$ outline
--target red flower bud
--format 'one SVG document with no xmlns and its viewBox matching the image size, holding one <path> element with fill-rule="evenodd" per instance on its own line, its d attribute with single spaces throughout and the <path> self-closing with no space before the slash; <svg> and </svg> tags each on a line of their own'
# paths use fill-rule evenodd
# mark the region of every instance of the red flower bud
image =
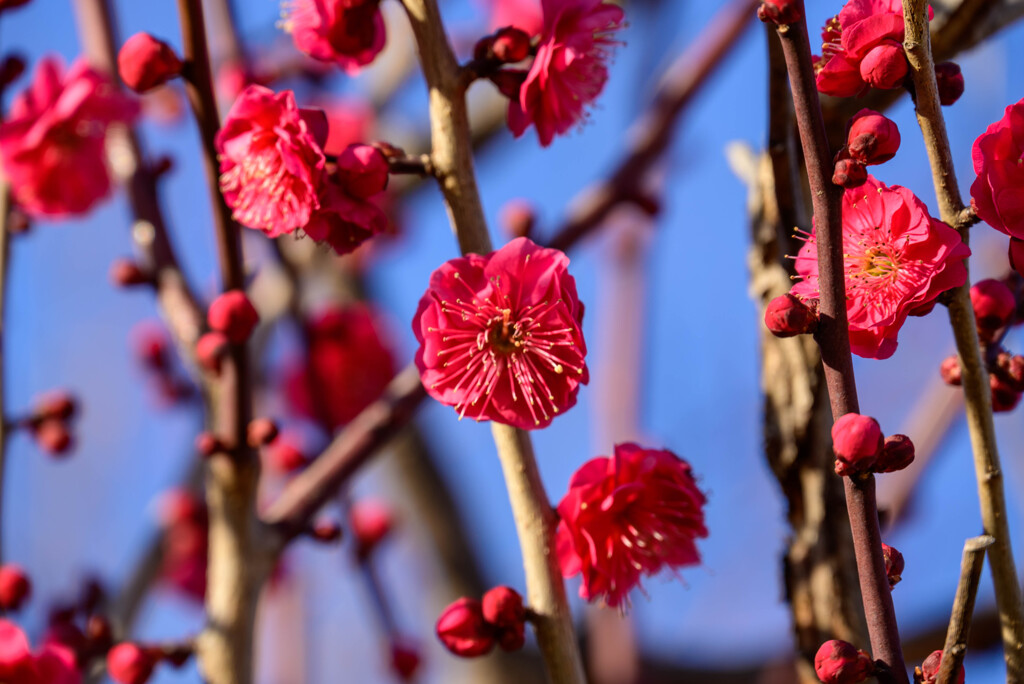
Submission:
<svg viewBox="0 0 1024 684">
<path fill-rule="evenodd" d="M 496 640 L 500 648 L 507 652 L 517 651 L 523 647 L 525 642 L 525 623 L 518 624 L 497 628 Z"/>
<path fill-rule="evenodd" d="M 15 564 L 5 564 L 0 569 L 0 610 L 7 611 L 17 611 L 31 595 L 32 587 L 29 577 L 21 567 Z"/>
<path fill-rule="evenodd" d="M 764 0 L 758 9 L 757 14 L 758 18 L 763 22 L 769 22 L 781 25 L 788 25 L 798 22 L 802 17 L 800 3 L 796 0 Z"/>
<path fill-rule="evenodd" d="M 385 503 L 370 499 L 355 501 L 349 512 L 349 525 L 357 545 L 357 555 L 361 558 L 367 557 L 380 542 L 388 536 L 394 525 L 394 518 L 390 507 Z"/>
<path fill-rule="evenodd" d="M 940 650 L 936 650 L 925 659 L 921 667 L 921 684 L 935 684 L 940 669 L 943 652 Z M 965 680 L 965 671 L 962 663 L 953 679 L 954 684 L 964 684 Z"/>
<path fill-rule="evenodd" d="M 848 413 L 835 422 L 831 432 L 836 460 L 835 469 L 837 474 L 844 476 L 867 472 L 872 468 L 883 448 L 884 438 L 878 422 L 873 418 L 854 413 Z"/>
<path fill-rule="evenodd" d="M 837 160 L 834 168 L 833 183 L 847 189 L 857 188 L 863 186 L 867 179 L 867 171 L 865 165 L 857 160 L 847 158 Z"/>
<path fill-rule="evenodd" d="M 259 321 L 259 315 L 245 293 L 239 290 L 230 290 L 220 295 L 211 303 L 208 313 L 208 322 L 212 330 L 223 333 L 233 344 L 242 344 L 248 340 Z"/>
<path fill-rule="evenodd" d="M 293 474 L 305 468 L 309 463 L 309 459 L 303 451 L 297 446 L 293 437 L 276 439 L 266 452 L 267 466 L 280 474 Z"/>
<path fill-rule="evenodd" d="M 170 46 L 147 33 L 142 32 L 134 35 L 125 42 L 118 55 L 118 71 L 126 86 L 137 92 L 142 93 L 161 85 L 182 74 L 182 62 Z"/>
<path fill-rule="evenodd" d="M 197 436 L 195 442 L 196 449 L 201 457 L 206 458 L 212 457 L 216 454 L 221 453 L 225 450 L 224 445 L 218 438 L 208 431 L 204 431 Z"/>
<path fill-rule="evenodd" d="M 108 673 L 112 679 L 121 684 L 145 684 L 150 678 L 157 663 L 158 658 L 151 650 L 133 643 L 126 642 L 114 646 L 107 655 L 107 665 Z"/>
<path fill-rule="evenodd" d="M 525 620 L 525 610 L 521 595 L 512 588 L 505 586 L 499 586 L 493 588 L 484 594 L 482 601 L 482 610 L 484 618 L 487 622 L 500 627 L 504 627 L 523 624 Z"/>
<path fill-rule="evenodd" d="M 900 582 L 902 578 L 902 573 L 905 568 L 905 561 L 903 555 L 896 549 L 886 544 L 882 543 L 882 550 L 887 577 L 891 588 Z"/>
<path fill-rule="evenodd" d="M 485 654 L 491 650 L 496 642 L 493 628 L 485 622 L 480 602 L 475 600 L 463 597 L 450 604 L 439 617 L 436 626 L 437 636 L 449 651 L 461 657 L 475 657 Z"/>
<path fill-rule="evenodd" d="M 794 295 L 788 293 L 772 299 L 766 307 L 765 316 L 765 325 L 773 335 L 782 338 L 792 337 L 799 334 L 812 333 L 816 329 L 818 321 L 817 313 L 799 298 Z"/>
<path fill-rule="evenodd" d="M 220 372 L 222 361 L 227 353 L 229 344 L 228 338 L 221 332 L 210 332 L 202 335 L 197 342 L 195 351 L 197 361 L 201 367 L 210 372 L 216 374 Z"/>
<path fill-rule="evenodd" d="M 340 540 L 342 536 L 342 530 L 340 524 L 332 520 L 323 520 L 315 523 L 310 531 L 310 536 L 317 541 L 324 543 L 334 543 Z"/>
<path fill-rule="evenodd" d="M 996 363 L 997 371 L 1002 375 L 1002 379 L 1006 385 L 1018 392 L 1024 392 L 1024 356 L 1016 355 L 1012 355 L 1007 352 L 1002 352 L 997 357 Z"/>
<path fill-rule="evenodd" d="M 866 653 L 857 649 L 846 641 L 832 640 L 826 642 L 820 647 L 815 656 L 815 671 L 819 679 L 825 684 L 855 684 L 865 681 L 874 672 L 874 663 Z"/>
<path fill-rule="evenodd" d="M 915 458 L 915 447 L 908 436 L 900 434 L 885 437 L 882 451 L 875 464 L 874 469 L 875 473 L 886 473 L 899 471 L 909 466 Z"/>
<path fill-rule="evenodd" d="M 955 355 L 945 358 L 940 367 L 940 374 L 945 383 L 952 386 L 960 386 L 962 383 L 962 373 L 958 357 Z"/>
<path fill-rule="evenodd" d="M 351 144 L 337 156 L 337 176 L 342 186 L 349 195 L 361 199 L 365 199 L 384 191 L 388 185 L 389 175 L 389 165 L 382 152 L 373 146 L 361 144 Z"/>
<path fill-rule="evenodd" d="M 43 396 L 36 401 L 35 413 L 38 418 L 43 419 L 69 420 L 77 413 L 78 407 L 76 398 L 69 392 L 62 390 L 57 390 Z"/>
<path fill-rule="evenodd" d="M 1011 238 L 1010 242 L 1008 255 L 1011 267 L 1019 274 L 1024 276 L 1024 240 L 1016 238 Z"/>
<path fill-rule="evenodd" d="M 168 350 L 169 344 L 166 333 L 163 328 L 148 322 L 138 325 L 133 331 L 133 345 L 135 354 L 142 364 L 153 370 L 164 370 L 168 364 Z"/>
<path fill-rule="evenodd" d="M 901 138 L 897 125 L 883 115 L 868 109 L 863 109 L 853 117 L 847 138 L 847 148 L 852 158 L 866 165 L 874 165 L 883 163 L 893 158 L 900 147 Z"/>
<path fill-rule="evenodd" d="M 940 103 L 944 106 L 949 106 L 955 103 L 963 95 L 965 88 L 965 83 L 960 66 L 953 62 L 944 62 L 935 65 L 935 73 Z"/>
<path fill-rule="evenodd" d="M 972 304 L 979 329 L 983 329 L 987 331 L 995 331 L 1005 326 L 1015 313 L 1017 303 L 1014 294 L 1004 282 L 994 279 L 987 279 L 979 282 L 971 287 L 970 294 Z"/>
<path fill-rule="evenodd" d="M 113 261 L 109 274 L 112 283 L 119 287 L 130 287 L 151 283 L 151 278 L 142 269 L 137 263 L 130 259 L 123 258 Z"/>
<path fill-rule="evenodd" d="M 526 200 L 517 199 L 507 202 L 500 211 L 500 223 L 510 238 L 530 237 L 536 224 L 536 213 L 533 204 Z"/>
<path fill-rule="evenodd" d="M 52 456 L 61 456 L 67 454 L 73 445 L 72 436 L 64 421 L 59 419 L 43 419 L 34 428 L 33 436 L 39 447 Z"/>
<path fill-rule="evenodd" d="M 401 680 L 407 682 L 412 680 L 421 663 L 421 658 L 418 651 L 407 645 L 399 643 L 393 643 L 391 647 L 391 662 L 393 671 L 398 675 Z"/>
<path fill-rule="evenodd" d="M 997 374 L 994 373 L 989 376 L 990 380 L 991 396 L 994 412 L 1008 412 L 1013 410 L 1019 404 L 1021 397 L 1021 393 L 1003 379 Z"/>
<path fill-rule="evenodd" d="M 498 61 L 505 63 L 516 63 L 526 59 L 530 52 L 531 38 L 528 34 L 520 29 L 510 26 L 497 31 L 491 44 L 491 52 Z"/>
<path fill-rule="evenodd" d="M 882 41 L 865 55 L 860 64 L 860 73 L 863 80 L 873 87 L 880 89 L 895 89 L 902 85 L 908 72 L 908 65 L 902 45 L 894 40 L 887 39 Z"/>
<path fill-rule="evenodd" d="M 277 437 L 279 433 L 277 424 L 272 420 L 268 418 L 256 418 L 250 422 L 247 428 L 247 442 L 251 447 L 256 448 L 271 444 Z"/>
</svg>

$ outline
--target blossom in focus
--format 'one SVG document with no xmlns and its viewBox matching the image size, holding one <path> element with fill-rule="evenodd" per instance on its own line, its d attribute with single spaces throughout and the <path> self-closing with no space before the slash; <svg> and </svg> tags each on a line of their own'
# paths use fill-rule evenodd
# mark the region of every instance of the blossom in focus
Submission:
<svg viewBox="0 0 1024 684">
<path fill-rule="evenodd" d="M 333 430 L 345 425 L 380 396 L 395 375 L 395 362 L 377 314 L 364 304 L 329 309 L 317 315 L 306 324 L 307 358 L 304 364 L 293 366 L 287 373 L 285 381 L 286 396 L 295 410 Z"/>
<path fill-rule="evenodd" d="M 490 7 L 489 30 L 493 31 L 510 26 L 518 28 L 531 36 L 538 36 L 544 28 L 544 19 L 540 0 L 485 0 Z"/>
<path fill-rule="evenodd" d="M 286 16 L 281 26 L 292 35 L 294 44 L 300 51 L 319 61 L 335 63 L 350 74 L 358 73 L 361 68 L 372 62 L 385 45 L 386 31 L 383 16 L 379 7 L 379 0 L 291 0 L 286 7 Z"/>
<path fill-rule="evenodd" d="M 572 476 L 567 493 L 556 508 L 561 519 L 557 531 L 557 551 L 562 573 L 566 578 L 582 574 L 581 597 L 590 601 L 602 598 L 609 607 L 623 606 L 631 589 L 639 585 L 642 577 L 654 575 L 666 567 L 674 569 L 697 564 L 700 560 L 695 540 L 708 536 L 703 509 L 706 499 L 697 486 L 688 463 L 666 450 L 647 449 L 631 443 L 616 445 L 613 457 L 600 457 L 587 462 Z"/>
<path fill-rule="evenodd" d="M 909 190 L 899 186 L 889 187 L 869 175 L 866 185 L 845 192 L 843 199 L 843 247 L 848 315 L 852 352 L 864 358 L 888 359 L 896 350 L 898 333 L 912 310 L 933 301 L 944 291 L 963 284 L 968 276 L 963 261 L 971 253 L 956 231 L 929 215 L 926 206 Z M 795 267 L 802 280 L 791 289 L 792 293 L 802 298 L 819 299 L 816 233 L 812 232 L 797 257 Z"/>
<path fill-rule="evenodd" d="M 419 345 L 415 360 L 427 392 L 437 400 L 476 420 L 491 420 L 526 429 L 542 428 L 575 404 L 579 386 L 590 381 L 585 359 L 586 349 L 581 327 L 583 308 L 578 299 L 574 278 L 568 272 L 568 257 L 558 250 L 540 247 L 526 238 L 519 238 L 486 256 L 472 254 L 446 262 L 431 275 L 430 284 L 420 303 L 412 325 Z"/>
<path fill-rule="evenodd" d="M 908 66 L 902 44 L 905 32 L 901 0 L 849 0 L 838 15 L 828 21 L 822 31 L 822 55 L 815 63 L 818 90 L 825 94 L 841 97 L 861 96 L 869 87 L 891 89 L 901 86 L 907 73 Z M 929 19 L 934 15 L 929 6 Z"/>
<path fill-rule="evenodd" d="M 326 121 L 322 112 L 298 109 L 292 90 L 276 94 L 263 86 L 253 85 L 245 89 L 230 110 L 215 140 L 220 162 L 220 189 L 236 220 L 247 227 L 260 230 L 272 237 L 292 232 L 306 225 L 320 205 L 318 193 L 326 162 L 321 147 L 326 138 Z"/>
<path fill-rule="evenodd" d="M 598 0 L 542 0 L 544 27 L 535 59 L 519 90 L 519 97 L 509 102 L 508 125 L 517 138 L 531 125 L 535 126 L 542 146 L 549 146 L 555 136 L 566 133 L 584 119 L 587 107 L 600 95 L 609 76 L 607 65 L 615 42 L 611 35 L 623 26 L 623 10 L 618 6 Z"/>
<path fill-rule="evenodd" d="M 84 214 L 110 194 L 111 184 L 106 162 L 105 143 L 108 129 L 112 124 L 130 122 L 138 113 L 138 104 L 119 92 L 108 78 L 88 66 L 84 59 L 79 59 L 65 72 L 58 57 L 46 57 L 40 61 L 31 85 L 14 99 L 8 117 L 0 126 L 0 162 L 19 206 L 30 215 L 59 217 Z"/>
<path fill-rule="evenodd" d="M 995 229 L 1019 240 L 1024 239 L 1024 98 L 1016 103 L 1007 107 L 1002 118 L 988 127 L 976 140 L 973 147 L 973 164 L 977 178 L 971 187 L 972 203 L 979 217 Z"/>
</svg>

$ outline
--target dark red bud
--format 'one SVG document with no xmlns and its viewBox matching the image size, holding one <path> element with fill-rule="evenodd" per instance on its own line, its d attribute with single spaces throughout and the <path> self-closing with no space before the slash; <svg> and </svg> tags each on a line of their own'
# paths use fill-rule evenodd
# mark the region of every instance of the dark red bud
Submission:
<svg viewBox="0 0 1024 684">
<path fill-rule="evenodd" d="M 337 158 L 337 177 L 347 193 L 355 198 L 365 199 L 384 191 L 388 185 L 389 175 L 389 164 L 383 153 L 377 147 L 361 144 L 354 144 L 348 146 Z"/>
<path fill-rule="evenodd" d="M 1021 392 L 1016 390 L 996 373 L 993 373 L 989 375 L 990 380 L 991 396 L 994 412 L 1009 412 L 1016 408 L 1021 398 Z"/>
<path fill-rule="evenodd" d="M 272 420 L 268 418 L 256 418 L 249 423 L 247 430 L 247 440 L 249 445 L 254 448 L 265 446 L 270 444 L 277 438 L 279 431 L 276 423 Z"/>
<path fill-rule="evenodd" d="M 32 587 L 29 577 L 21 567 L 15 564 L 5 564 L 0 569 L 0 610 L 7 611 L 18 611 L 31 595 Z"/>
<path fill-rule="evenodd" d="M 907 75 L 909 69 L 903 46 L 894 40 L 887 39 L 882 41 L 865 55 L 860 64 L 860 72 L 862 79 L 874 88 L 883 89 L 895 89 L 902 85 Z"/>
<path fill-rule="evenodd" d="M 421 663 L 421 658 L 417 650 L 408 645 L 400 643 L 393 643 L 391 647 L 391 656 L 392 668 L 402 681 L 407 682 L 412 681 Z"/>
<path fill-rule="evenodd" d="M 240 344 L 246 342 L 259 322 L 259 316 L 255 308 L 244 292 L 237 290 L 230 290 L 220 295 L 211 303 L 207 317 L 210 328 L 225 335 L 231 343 Z"/>
<path fill-rule="evenodd" d="M 905 561 L 903 555 L 896 549 L 882 542 L 882 551 L 888 580 L 891 588 L 900 582 L 902 578 L 902 574 L 905 568 Z"/>
<path fill-rule="evenodd" d="M 114 261 L 109 272 L 110 278 L 113 284 L 119 287 L 131 287 L 151 283 L 152 279 L 137 263 L 129 259 L 123 258 Z"/>
<path fill-rule="evenodd" d="M 869 472 L 874 465 L 883 448 L 884 437 L 877 421 L 873 418 L 853 413 L 848 413 L 835 422 L 831 432 L 836 460 L 835 468 L 837 475 L 846 476 Z"/>
<path fill-rule="evenodd" d="M 182 61 L 168 44 L 155 38 L 149 34 L 144 32 L 135 34 L 124 43 L 118 55 L 118 71 L 125 85 L 136 92 L 142 93 L 164 84 L 182 73 Z"/>
<path fill-rule="evenodd" d="M 1012 355 L 1007 352 L 1003 352 L 998 355 L 996 362 L 997 368 L 997 372 L 1001 373 L 1002 379 L 1008 387 L 1019 392 L 1024 392 L 1024 356 L 1016 355 Z"/>
<path fill-rule="evenodd" d="M 487 622 L 500 627 L 514 626 L 525 622 L 525 610 L 521 595 L 512 588 L 505 586 L 499 586 L 493 588 L 484 594 L 482 601 L 482 610 L 484 618 Z"/>
<path fill-rule="evenodd" d="M 885 437 L 882 451 L 877 460 L 874 469 L 876 473 L 886 473 L 899 471 L 909 466 L 915 458 L 915 447 L 908 436 L 900 434 Z"/>
<path fill-rule="evenodd" d="M 847 158 L 836 161 L 834 169 L 833 183 L 847 189 L 855 188 L 863 186 L 867 179 L 867 171 L 864 164 L 856 160 Z"/>
<path fill-rule="evenodd" d="M 499 646 L 502 650 L 509 652 L 517 651 L 523 647 L 525 642 L 525 623 L 520 623 L 504 627 L 501 627 L 496 630 L 496 639 Z"/>
<path fill-rule="evenodd" d="M 965 81 L 960 66 L 953 62 L 944 62 L 935 65 L 935 73 L 939 97 L 941 105 L 946 106 L 953 105 L 963 95 L 965 88 Z"/>
<path fill-rule="evenodd" d="M 901 138 L 897 125 L 880 113 L 864 108 L 853 117 L 847 138 L 847 149 L 851 158 L 866 165 L 874 165 L 883 163 L 893 158 L 900 147 Z"/>
<path fill-rule="evenodd" d="M 514 101 L 518 101 L 520 97 L 520 91 L 525 80 L 528 72 L 524 70 L 514 69 L 502 69 L 490 75 L 489 78 L 495 85 L 501 94 Z"/>
<path fill-rule="evenodd" d="M 978 282 L 971 287 L 970 294 L 972 304 L 979 329 L 991 332 L 1004 327 L 1015 313 L 1017 304 L 1014 294 L 1004 282 L 994 279 L 987 279 Z"/>
<path fill-rule="evenodd" d="M 857 684 L 866 680 L 874 671 L 874 664 L 869 655 L 857 649 L 850 643 L 838 640 L 832 640 L 824 643 L 817 652 L 815 658 L 815 672 L 823 684 Z"/>
<path fill-rule="evenodd" d="M 436 632 L 438 637 L 448 650 L 454 654 L 463 657 L 474 657 L 486 654 L 492 649 L 495 643 L 494 629 L 484 619 L 480 602 L 466 597 L 456 600 L 443 611 L 436 624 Z"/>
<path fill-rule="evenodd" d="M 940 374 L 945 383 L 952 386 L 960 386 L 962 383 L 962 373 L 958 357 L 955 355 L 945 358 L 940 367 Z"/>
<path fill-rule="evenodd" d="M 771 300 L 767 305 L 764 318 L 766 326 L 776 337 L 785 338 L 807 333 L 813 333 L 817 327 L 818 321 L 817 313 L 803 301 L 794 295 L 787 293 Z"/>
<path fill-rule="evenodd" d="M 494 40 L 494 36 L 492 34 L 480 39 L 474 46 L 473 55 L 474 60 L 481 61 L 486 61 L 493 58 L 492 48 Z"/>
<path fill-rule="evenodd" d="M 531 38 L 526 32 L 514 27 L 505 27 L 496 32 L 491 47 L 491 52 L 498 61 L 505 63 L 516 63 L 526 59 L 530 52 Z"/>
<path fill-rule="evenodd" d="M 768 22 L 780 25 L 788 25 L 798 22 L 802 18 L 801 5 L 797 0 L 764 0 L 758 9 L 757 14 L 758 18 L 763 22 Z"/>
</svg>

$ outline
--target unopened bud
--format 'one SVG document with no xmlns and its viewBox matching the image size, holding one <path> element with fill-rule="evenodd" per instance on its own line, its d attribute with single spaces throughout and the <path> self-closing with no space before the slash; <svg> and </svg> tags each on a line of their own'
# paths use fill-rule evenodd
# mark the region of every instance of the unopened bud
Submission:
<svg viewBox="0 0 1024 684">
<path fill-rule="evenodd" d="M 466 597 L 456 600 L 443 611 L 436 624 L 436 632 L 438 637 L 448 650 L 454 654 L 463 657 L 474 657 L 486 654 L 492 649 L 495 643 L 494 629 L 484 619 L 480 602 Z"/>
<path fill-rule="evenodd" d="M 991 397 L 994 413 L 1009 412 L 1016 408 L 1021 398 L 1021 392 L 1018 391 L 996 373 L 992 373 L 989 377 L 990 381 Z"/>
<path fill-rule="evenodd" d="M 875 464 L 874 469 L 875 473 L 886 473 L 899 471 L 909 466 L 915 458 L 915 448 L 913 443 L 907 435 L 898 434 L 885 437 L 882 451 Z"/>
<path fill-rule="evenodd" d="M 317 541 L 324 543 L 334 543 L 340 540 L 342 536 L 342 529 L 338 522 L 331 520 L 323 520 L 315 523 L 310 531 L 310 536 Z"/>
<path fill-rule="evenodd" d="M 39 447 L 52 456 L 62 456 L 67 454 L 73 446 L 72 436 L 65 422 L 59 419 L 44 419 L 34 426 L 33 436 Z"/>
<path fill-rule="evenodd" d="M 1024 392 L 1024 356 L 1016 355 L 1012 355 L 1007 352 L 1003 352 L 998 355 L 996 360 L 997 372 L 1001 373 L 1003 377 L 1003 381 L 1011 388 L 1020 392 Z"/>
<path fill-rule="evenodd" d="M 274 421 L 268 418 L 256 418 L 250 422 L 247 428 L 247 440 L 249 445 L 254 448 L 265 446 L 273 442 L 277 437 L 279 433 L 277 425 Z"/>
<path fill-rule="evenodd" d="M 69 420 L 77 413 L 78 407 L 77 399 L 69 392 L 62 390 L 56 390 L 41 397 L 35 404 L 35 415 L 40 419 L 46 419 Z"/>
<path fill-rule="evenodd" d="M 921 684 L 936 684 L 941 664 L 943 653 L 941 650 L 936 650 L 925 659 L 920 668 L 920 676 Z M 964 684 L 965 680 L 965 671 L 962 663 L 953 678 L 952 684 Z"/>
<path fill-rule="evenodd" d="M 497 626 L 504 627 L 512 625 L 521 624 L 525 621 L 525 611 L 522 596 L 512 588 L 505 586 L 499 586 L 491 589 L 484 594 L 482 601 L 482 612 L 486 621 Z"/>
<path fill-rule="evenodd" d="M 337 158 L 337 177 L 347 194 L 360 199 L 365 199 L 384 191 L 389 182 L 389 164 L 383 153 L 377 147 L 361 144 L 348 145 Z"/>
<path fill-rule="evenodd" d="M 942 106 L 952 106 L 963 95 L 965 88 L 965 81 L 960 66 L 953 62 L 944 62 L 935 65 L 935 73 L 939 99 Z"/>
<path fill-rule="evenodd" d="M 354 503 L 349 512 L 349 525 L 357 545 L 357 555 L 361 558 L 366 558 L 390 533 L 394 526 L 394 518 L 390 506 L 383 502 L 371 499 L 364 499 Z"/>
<path fill-rule="evenodd" d="M 882 542 L 882 552 L 885 565 L 886 573 L 891 589 L 901 581 L 903 572 L 905 568 L 905 561 L 903 555 L 896 549 Z"/>
<path fill-rule="evenodd" d="M 867 171 L 864 164 L 856 160 L 849 158 L 844 158 L 836 161 L 834 169 L 833 183 L 847 189 L 857 188 L 863 186 L 867 179 Z"/>
<path fill-rule="evenodd" d="M 962 383 L 962 372 L 958 357 L 955 355 L 945 358 L 940 367 L 940 373 L 943 380 L 946 384 L 953 386 L 960 386 Z"/>
<path fill-rule="evenodd" d="M 407 644 L 396 642 L 391 645 L 391 662 L 392 668 L 396 675 L 404 682 L 408 682 L 412 681 L 421 663 L 421 658 L 419 652 Z"/>
<path fill-rule="evenodd" d="M 131 287 L 150 283 L 151 279 L 149 275 L 141 269 L 137 263 L 129 259 L 123 258 L 114 261 L 112 265 L 109 273 L 112 283 L 119 287 Z"/>
<path fill-rule="evenodd" d="M 767 305 L 764 318 L 766 327 L 775 337 L 786 338 L 807 333 L 812 333 L 816 330 L 818 322 L 818 314 L 802 300 L 791 293 L 787 293 L 771 300 Z"/>
<path fill-rule="evenodd" d="M 838 640 L 831 640 L 824 643 L 817 652 L 814 661 L 816 674 L 823 684 L 857 684 L 866 680 L 874 671 L 874 663 L 868 654 L 855 648 L 851 643 Z"/>
<path fill-rule="evenodd" d="M 173 49 L 166 43 L 155 38 L 150 34 L 142 32 L 134 35 L 125 42 L 118 55 L 118 71 L 126 86 L 137 92 L 142 93 L 161 85 L 181 74 L 183 66 L 182 62 Z"/>
<path fill-rule="evenodd" d="M 799 0 L 764 0 L 758 9 L 757 14 L 758 18 L 763 22 L 781 25 L 788 25 L 798 22 L 802 17 L 801 6 Z"/>
<path fill-rule="evenodd" d="M 121 684 L 145 684 L 150 678 L 157 664 L 158 658 L 151 649 L 129 642 L 115 645 L 107 655 L 107 667 L 108 673 L 113 680 Z"/>
<path fill-rule="evenodd" d="M 196 359 L 200 366 L 210 372 L 216 374 L 220 372 L 223 359 L 226 355 L 230 344 L 228 338 L 221 332 L 210 332 L 202 335 L 196 345 Z"/>
<path fill-rule="evenodd" d="M 21 566 L 12 563 L 0 566 L 0 609 L 6 612 L 13 611 L 18 611 L 31 595 L 32 587 L 30 579 Z"/>
<path fill-rule="evenodd" d="M 863 80 L 874 88 L 883 89 L 895 89 L 902 85 L 908 73 L 908 65 L 905 53 L 902 45 L 894 40 L 885 39 L 867 53 L 861 61 L 860 66 L 860 73 Z"/>
<path fill-rule="evenodd" d="M 491 45 L 491 52 L 498 61 L 505 63 L 516 63 L 525 59 L 529 55 L 531 40 L 530 36 L 520 29 L 511 26 L 497 30 Z"/>
<path fill-rule="evenodd" d="M 195 444 L 197 451 L 201 457 L 208 458 L 225 451 L 225 446 L 221 440 L 208 431 L 203 431 L 196 437 Z"/>
<path fill-rule="evenodd" d="M 242 290 L 230 290 L 220 295 L 211 303 L 207 317 L 210 328 L 225 335 L 229 341 L 235 344 L 242 344 L 248 340 L 259 321 L 259 315 L 249 299 Z"/>
<path fill-rule="evenodd" d="M 901 139 L 897 125 L 891 120 L 879 113 L 869 109 L 863 109 L 852 118 L 847 137 L 847 147 L 850 157 L 866 165 L 881 164 L 893 158 L 900 147 Z"/>
<path fill-rule="evenodd" d="M 847 413 L 835 422 L 831 432 L 836 459 L 835 470 L 838 475 L 846 476 L 869 472 L 874 465 L 883 448 L 884 437 L 877 421 L 873 418 L 854 413 Z"/>
<path fill-rule="evenodd" d="M 1016 298 L 1011 290 L 1004 282 L 994 279 L 986 279 L 974 284 L 970 290 L 970 296 L 979 331 L 994 332 L 1005 326 L 1014 314 L 1017 306 Z"/>
</svg>

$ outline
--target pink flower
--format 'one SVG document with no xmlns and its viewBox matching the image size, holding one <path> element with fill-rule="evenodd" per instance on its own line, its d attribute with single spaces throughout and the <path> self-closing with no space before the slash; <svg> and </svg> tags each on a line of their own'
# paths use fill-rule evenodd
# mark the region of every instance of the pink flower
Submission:
<svg viewBox="0 0 1024 684">
<path fill-rule="evenodd" d="M 845 262 L 847 309 L 850 326 L 850 339 L 853 352 L 861 357 L 881 359 L 889 358 L 896 350 L 898 333 L 911 310 L 933 301 L 944 291 L 964 284 L 967 274 L 963 261 L 971 252 L 953 229 L 929 215 L 926 206 L 908 189 L 898 186 L 888 187 L 870 175 L 865 185 L 845 192 L 843 200 L 843 246 Z M 819 296 L 815 232 L 812 232 L 796 259 L 796 270 L 803 279 L 790 292 L 800 297 L 815 299 Z"/>
<path fill-rule="evenodd" d="M 326 120 L 322 112 L 298 109 L 291 90 L 277 94 L 262 86 L 254 85 L 246 88 L 233 105 L 216 137 L 216 144 L 220 160 L 220 188 L 237 221 L 248 227 L 261 230 L 270 237 L 292 232 L 306 225 L 320 205 L 318 194 L 325 165 L 321 144 L 326 137 Z"/>
<path fill-rule="evenodd" d="M 31 85 L 13 101 L 8 119 L 0 125 L 0 164 L 11 183 L 15 199 L 26 212 L 35 216 L 66 216 L 84 214 L 110 193 L 111 184 L 106 164 L 105 143 L 108 127 L 114 122 L 130 122 L 138 113 L 137 103 L 118 92 L 109 79 L 87 65 L 83 59 L 76 60 L 65 74 L 59 58 L 47 57 L 40 62 Z"/>
<path fill-rule="evenodd" d="M 572 476 L 568 492 L 557 507 L 561 519 L 557 532 L 557 552 L 564 577 L 582 574 L 581 597 L 589 602 L 603 597 L 608 607 L 617 607 L 628 601 L 627 594 L 640 583 L 642 576 L 652 576 L 666 567 L 674 569 L 699 563 L 700 558 L 695 541 L 708 535 L 704 520 L 705 497 L 698 489 L 689 465 L 670 451 L 647 449 L 631 443 L 616 445 L 613 457 L 599 457 L 587 462 Z"/>
<path fill-rule="evenodd" d="M 994 228 L 1017 239 L 1024 239 L 1024 98 L 1015 104 L 1007 107 L 1002 118 L 988 127 L 976 140 L 973 147 L 973 163 L 977 178 L 971 187 L 973 202 L 979 217 Z"/>
<path fill-rule="evenodd" d="M 539 0 L 487 0 L 491 11 L 489 26 L 491 31 L 513 26 L 532 36 L 540 35 L 544 27 L 544 18 Z"/>
<path fill-rule="evenodd" d="M 598 0 L 542 0 L 544 29 L 535 59 L 519 91 L 519 98 L 509 103 L 508 125 L 516 137 L 521 136 L 531 124 L 536 128 L 541 144 L 548 147 L 556 135 L 564 134 L 585 117 L 585 108 L 599 96 L 608 78 L 607 62 L 614 42 L 610 34 L 622 27 L 623 13 L 620 7 Z"/>
<path fill-rule="evenodd" d="M 376 124 L 374 109 L 369 103 L 358 99 L 351 98 L 330 101 L 324 104 L 324 109 L 329 122 L 328 136 L 324 148 L 324 152 L 329 155 L 337 155 L 350 145 L 374 139 L 374 131 Z"/>
<path fill-rule="evenodd" d="M 350 74 L 356 73 L 363 67 L 372 62 L 385 45 L 386 35 L 384 20 L 379 8 L 379 0 L 291 0 L 283 26 L 292 36 L 297 49 L 317 60 L 336 63 Z"/>
<path fill-rule="evenodd" d="M 74 654 L 71 650 L 61 645 L 51 644 L 44 645 L 37 654 L 31 653 L 29 643 L 23 631 L 16 624 L 4 619 L 0 619 L 0 680 L 7 684 L 81 684 L 82 679 L 78 670 Z"/>
<path fill-rule="evenodd" d="M 902 46 L 905 31 L 901 0 L 849 0 L 838 15 L 827 22 L 822 32 L 822 56 L 816 63 L 817 85 L 820 92 L 839 97 L 859 96 L 870 87 L 889 89 L 900 87 L 906 75 L 908 67 Z M 934 15 L 929 7 L 929 19 Z"/>
<path fill-rule="evenodd" d="M 420 344 L 415 360 L 427 392 L 437 400 L 477 420 L 491 420 L 526 429 L 546 427 L 557 415 L 575 404 L 579 386 L 590 381 L 585 359 L 586 349 L 581 327 L 583 308 L 578 299 L 574 279 L 567 271 L 569 260 L 561 251 L 539 247 L 527 238 L 518 238 L 487 256 L 472 254 L 446 262 L 431 275 L 429 288 L 421 300 L 412 327 Z"/>
<path fill-rule="evenodd" d="M 362 305 L 326 310 L 306 324 L 308 355 L 305 364 L 292 368 L 286 379 L 286 393 L 293 407 L 299 412 L 322 423 L 326 428 L 336 429 L 346 424 L 380 396 L 395 374 L 395 362 L 386 342 L 386 337 L 375 311 Z"/>
</svg>

